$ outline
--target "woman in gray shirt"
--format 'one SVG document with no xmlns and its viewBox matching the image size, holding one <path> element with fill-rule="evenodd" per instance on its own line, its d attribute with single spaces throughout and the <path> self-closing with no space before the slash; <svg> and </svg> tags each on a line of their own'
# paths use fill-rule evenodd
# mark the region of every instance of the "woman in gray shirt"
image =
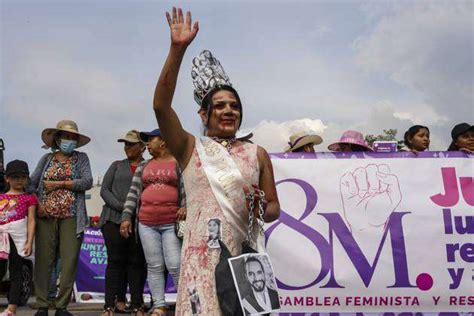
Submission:
<svg viewBox="0 0 474 316">
<path fill-rule="evenodd" d="M 101 228 L 107 249 L 108 258 L 105 277 L 105 302 L 103 316 L 110 316 L 114 313 L 125 313 L 126 289 L 129 284 L 131 295 L 131 307 L 139 316 L 143 305 L 143 290 L 146 278 L 146 265 L 142 247 L 138 237 L 126 239 L 120 235 L 120 226 L 125 200 L 131 185 L 133 175 L 138 165 L 143 159 L 142 155 L 146 146 L 139 140 L 139 131 L 131 130 L 122 138 L 117 140 L 124 143 L 124 150 L 127 158 L 119 161 L 114 161 L 105 174 L 101 189 L 101 196 L 105 203 L 103 207 L 99 224 Z"/>
</svg>

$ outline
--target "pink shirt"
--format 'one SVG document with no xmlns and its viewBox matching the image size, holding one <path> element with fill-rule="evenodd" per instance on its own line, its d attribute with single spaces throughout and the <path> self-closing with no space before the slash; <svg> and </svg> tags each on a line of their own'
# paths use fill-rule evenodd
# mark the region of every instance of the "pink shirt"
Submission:
<svg viewBox="0 0 474 316">
<path fill-rule="evenodd" d="M 161 161 L 151 160 L 146 166 L 143 172 L 142 179 L 143 188 L 140 200 L 141 204 L 138 217 L 140 222 L 147 225 L 157 225 L 173 223 L 176 221 L 176 212 L 178 208 L 178 180 L 176 170 L 176 161 Z"/>
<path fill-rule="evenodd" d="M 37 198 L 33 194 L 24 193 L 22 194 L 0 194 L 0 225 L 6 224 L 15 221 L 23 219 L 28 216 L 28 208 L 38 204 Z"/>
</svg>

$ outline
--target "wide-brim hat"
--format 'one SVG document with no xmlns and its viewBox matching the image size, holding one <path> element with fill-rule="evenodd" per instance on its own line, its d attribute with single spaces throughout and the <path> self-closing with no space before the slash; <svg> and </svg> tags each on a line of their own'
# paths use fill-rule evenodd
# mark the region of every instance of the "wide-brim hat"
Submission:
<svg viewBox="0 0 474 316">
<path fill-rule="evenodd" d="M 309 135 L 301 134 L 294 134 L 290 136 L 290 140 L 288 143 L 289 146 L 285 149 L 285 152 L 291 152 L 296 150 L 308 144 L 311 144 L 316 145 L 321 144 L 323 140 L 322 139 L 319 135 L 313 134 Z"/>
<path fill-rule="evenodd" d="M 80 133 L 79 133 L 77 124 L 71 120 L 62 120 L 57 123 L 56 128 L 47 128 L 42 131 L 41 137 L 43 141 L 47 147 L 53 147 L 55 140 L 55 135 L 59 132 L 63 132 L 61 131 L 68 132 L 74 134 L 78 136 L 76 148 L 83 146 L 90 142 L 90 138 Z"/>
<path fill-rule="evenodd" d="M 123 138 L 120 138 L 116 141 L 119 142 L 138 143 L 142 142 L 140 138 L 140 132 L 136 130 L 129 130 Z"/>
<path fill-rule="evenodd" d="M 373 151 L 373 149 L 369 146 L 368 145 L 363 136 L 362 133 L 356 131 L 348 130 L 344 132 L 339 141 L 329 145 L 328 149 L 332 151 L 338 151 L 340 147 L 341 144 L 348 144 L 357 145 L 362 147 L 366 149 L 366 151 Z"/>
</svg>

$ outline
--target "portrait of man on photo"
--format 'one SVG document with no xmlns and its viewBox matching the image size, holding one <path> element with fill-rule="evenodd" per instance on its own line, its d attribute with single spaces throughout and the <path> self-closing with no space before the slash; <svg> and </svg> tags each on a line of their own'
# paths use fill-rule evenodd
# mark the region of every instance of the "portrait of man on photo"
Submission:
<svg viewBox="0 0 474 316">
<path fill-rule="evenodd" d="M 278 292 L 267 285 L 266 275 L 264 266 L 257 256 L 248 256 L 245 260 L 245 273 L 247 281 L 250 287 L 250 291 L 243 297 L 241 303 L 246 315 L 273 311 L 280 308 Z"/>
</svg>

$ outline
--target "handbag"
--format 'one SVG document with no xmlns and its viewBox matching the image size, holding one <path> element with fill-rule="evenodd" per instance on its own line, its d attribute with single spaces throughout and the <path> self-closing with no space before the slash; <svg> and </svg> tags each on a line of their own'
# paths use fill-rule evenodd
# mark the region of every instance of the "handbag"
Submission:
<svg viewBox="0 0 474 316">
<path fill-rule="evenodd" d="M 185 231 L 186 223 L 186 221 L 184 220 L 177 220 L 174 225 L 175 233 L 178 239 L 183 240 Z"/>
</svg>

